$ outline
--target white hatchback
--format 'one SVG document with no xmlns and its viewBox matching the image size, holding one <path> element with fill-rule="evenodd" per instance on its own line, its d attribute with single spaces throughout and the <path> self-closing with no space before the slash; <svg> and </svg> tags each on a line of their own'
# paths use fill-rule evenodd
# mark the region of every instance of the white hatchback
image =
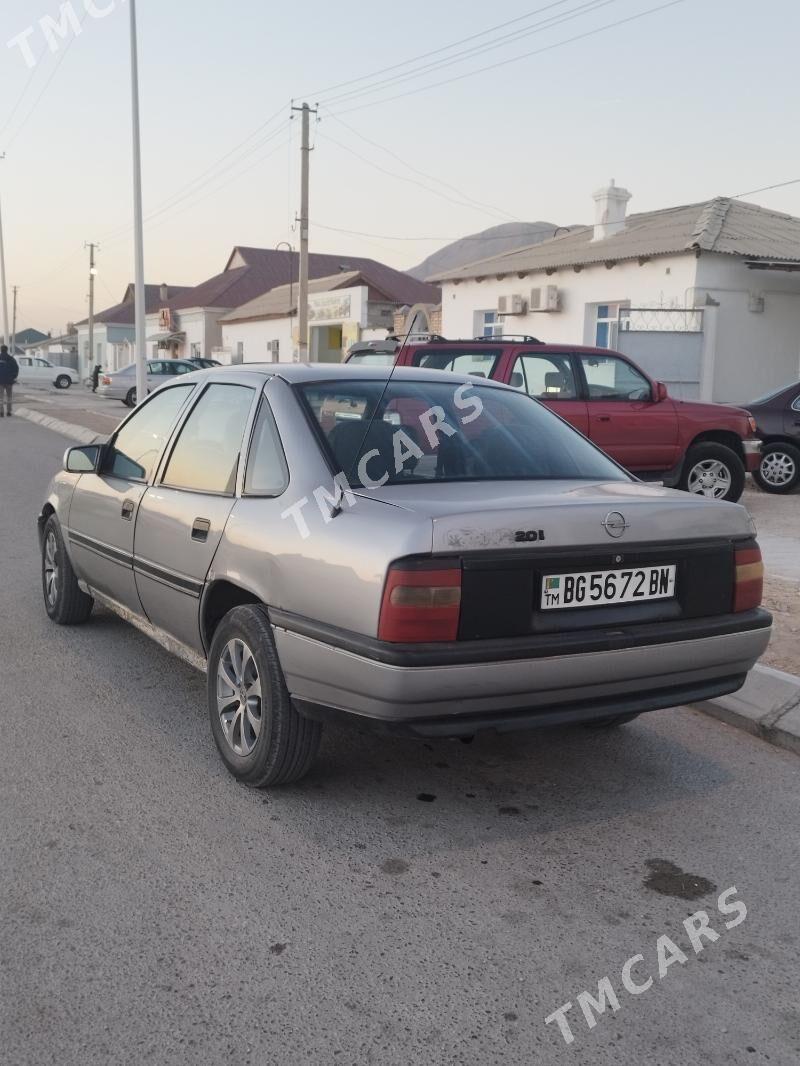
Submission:
<svg viewBox="0 0 800 1066">
<path fill-rule="evenodd" d="M 51 364 L 47 359 L 39 357 L 24 356 L 16 358 L 19 368 L 18 382 L 24 384 L 31 384 L 51 385 L 61 389 L 67 389 L 73 384 L 79 383 L 79 376 L 77 371 L 69 367 Z"/>
</svg>

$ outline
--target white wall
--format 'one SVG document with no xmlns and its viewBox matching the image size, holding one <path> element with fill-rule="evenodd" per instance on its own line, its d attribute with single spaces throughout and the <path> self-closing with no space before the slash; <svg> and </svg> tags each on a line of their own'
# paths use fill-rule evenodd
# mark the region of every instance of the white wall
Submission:
<svg viewBox="0 0 800 1066">
<path fill-rule="evenodd" d="M 531 288 L 558 285 L 561 311 L 505 317 L 504 332 L 529 334 L 549 343 L 593 344 L 595 339 L 593 311 L 590 305 L 627 302 L 638 307 L 685 307 L 686 292 L 695 284 L 696 261 L 693 255 L 656 258 L 640 266 L 637 261 L 621 263 L 608 270 L 604 264 L 587 267 L 577 273 L 571 267 L 562 269 L 549 276 L 543 272 L 531 273 L 521 280 L 515 272 L 500 279 L 492 277 L 479 282 L 473 280 L 443 284 L 443 334 L 448 337 L 469 338 L 474 335 L 474 312 L 495 310 L 499 296 L 517 294 L 528 300 Z"/>
<path fill-rule="evenodd" d="M 293 350 L 290 318 L 286 318 L 262 320 L 252 322 L 222 323 L 222 346 L 226 351 L 223 361 L 231 361 L 237 350 L 238 343 L 242 343 L 244 348 L 244 362 L 261 362 L 272 361 L 272 357 L 267 348 L 268 341 L 279 340 L 279 362 L 293 362 Z"/>
<path fill-rule="evenodd" d="M 705 302 L 707 292 L 720 305 L 717 314 L 717 334 L 713 381 L 713 398 L 718 401 L 747 402 L 800 378 L 800 274 L 774 271 L 750 270 L 740 261 L 726 255 L 704 255 L 698 260 L 697 289 L 689 297 L 699 305 Z M 764 296 L 764 312 L 749 310 L 750 295 Z"/>
</svg>

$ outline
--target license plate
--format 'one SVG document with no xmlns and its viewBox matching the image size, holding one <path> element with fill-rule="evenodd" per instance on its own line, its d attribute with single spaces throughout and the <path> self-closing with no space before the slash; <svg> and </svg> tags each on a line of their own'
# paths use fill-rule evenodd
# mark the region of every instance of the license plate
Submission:
<svg viewBox="0 0 800 1066">
<path fill-rule="evenodd" d="M 584 572 L 543 576 L 540 608 L 544 610 L 619 604 L 671 598 L 675 593 L 676 565 L 664 565 L 595 572 Z"/>
</svg>

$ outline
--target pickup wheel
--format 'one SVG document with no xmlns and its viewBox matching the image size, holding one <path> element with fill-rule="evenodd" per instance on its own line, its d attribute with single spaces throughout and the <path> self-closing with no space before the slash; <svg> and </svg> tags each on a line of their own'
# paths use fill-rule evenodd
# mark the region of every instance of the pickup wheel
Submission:
<svg viewBox="0 0 800 1066">
<path fill-rule="evenodd" d="M 135 387 L 128 390 L 128 391 L 123 401 L 122 401 L 125 406 L 132 408 L 136 406 L 136 397 L 137 395 Z"/>
<path fill-rule="evenodd" d="M 72 383 L 71 378 L 67 375 L 59 375 L 55 381 L 55 387 L 62 390 L 70 388 Z"/>
<path fill-rule="evenodd" d="M 741 496 L 745 485 L 745 468 L 743 462 L 731 448 L 715 442 L 697 443 L 687 453 L 680 479 L 677 487 L 688 492 L 728 502 L 737 502 Z"/>
<path fill-rule="evenodd" d="M 753 472 L 753 478 L 765 492 L 778 494 L 787 494 L 793 491 L 800 482 L 800 449 L 789 443 L 776 442 L 764 446 L 762 450 L 762 458 L 758 469 Z"/>
<path fill-rule="evenodd" d="M 208 659 L 207 690 L 212 733 L 222 758 L 230 772 L 242 783 L 258 788 L 295 782 L 307 773 L 318 751 L 322 730 L 320 723 L 301 717 L 293 706 L 280 665 L 266 608 L 260 605 L 245 605 L 233 609 L 223 619 L 215 633 Z"/>
<path fill-rule="evenodd" d="M 74 625 L 84 623 L 92 612 L 94 600 L 80 589 L 65 546 L 59 523 L 55 515 L 51 515 L 45 524 L 42 541 L 42 587 L 46 611 L 51 620 L 61 625 Z"/>
</svg>

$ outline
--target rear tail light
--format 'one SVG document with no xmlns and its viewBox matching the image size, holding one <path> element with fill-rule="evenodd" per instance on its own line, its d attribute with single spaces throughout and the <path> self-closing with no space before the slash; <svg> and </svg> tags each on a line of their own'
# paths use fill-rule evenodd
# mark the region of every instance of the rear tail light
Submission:
<svg viewBox="0 0 800 1066">
<path fill-rule="evenodd" d="M 103 376 L 101 379 L 101 383 L 104 385 L 111 385 L 111 378 L 108 376 Z"/>
<path fill-rule="evenodd" d="M 740 612 L 759 607 L 762 601 L 764 568 L 761 551 L 758 546 L 739 549 L 735 550 L 735 563 L 734 612 Z"/>
<path fill-rule="evenodd" d="M 378 638 L 383 641 L 401 643 L 450 641 L 457 639 L 461 598 L 461 570 L 457 567 L 422 569 L 418 567 L 405 570 L 401 564 L 389 570 L 383 595 L 378 632 Z"/>
</svg>

